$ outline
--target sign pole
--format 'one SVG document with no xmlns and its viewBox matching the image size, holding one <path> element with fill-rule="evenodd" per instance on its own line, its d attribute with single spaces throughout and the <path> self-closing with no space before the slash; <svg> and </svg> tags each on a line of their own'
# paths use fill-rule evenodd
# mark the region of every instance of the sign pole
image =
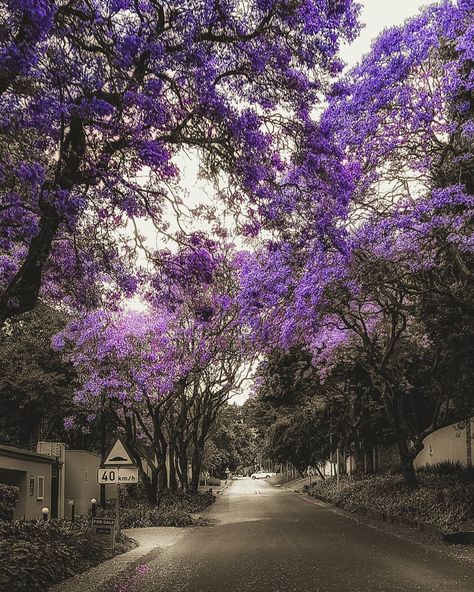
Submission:
<svg viewBox="0 0 474 592">
<path fill-rule="evenodd" d="M 112 518 L 108 519 L 114 522 L 116 537 L 119 537 L 121 532 L 120 515 L 120 484 L 135 484 L 139 482 L 139 476 L 138 467 L 126 445 L 119 435 L 115 442 L 103 459 L 97 471 L 97 483 L 101 485 L 111 485 L 116 484 L 115 520 Z M 93 525 L 96 520 L 99 530 L 106 530 L 114 539 L 114 532 L 111 532 L 111 527 L 105 523 L 98 523 L 96 518 L 93 518 Z M 97 532 L 97 536 L 107 533 Z"/>
<path fill-rule="evenodd" d="M 121 484 L 117 483 L 117 487 L 116 508 L 116 519 L 117 527 L 116 525 L 117 538 L 120 537 L 121 530 L 120 529 L 120 485 Z"/>
</svg>

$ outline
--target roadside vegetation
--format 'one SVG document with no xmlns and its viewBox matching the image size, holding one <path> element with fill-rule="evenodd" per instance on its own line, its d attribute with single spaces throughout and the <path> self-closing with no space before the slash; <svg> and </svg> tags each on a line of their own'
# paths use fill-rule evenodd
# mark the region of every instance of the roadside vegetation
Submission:
<svg viewBox="0 0 474 592">
<path fill-rule="evenodd" d="M 133 540 L 123 535 L 118 540 L 114 549 L 106 549 L 94 540 L 90 528 L 90 519 L 84 515 L 73 522 L 66 520 L 51 520 L 47 522 L 32 520 L 22 520 L 10 522 L 0 522 L 0 590 L 7 590 L 11 592 L 42 592 L 52 585 L 90 568 L 137 545 Z"/>
<path fill-rule="evenodd" d="M 0 521 L 7 521 L 13 519 L 13 514 L 16 504 L 18 500 L 19 491 L 18 487 L 4 484 L 0 484 Z"/>
<path fill-rule="evenodd" d="M 467 469 L 455 464 L 444 463 L 416 470 L 419 487 L 413 491 L 406 486 L 402 473 L 395 473 L 364 475 L 347 475 L 341 476 L 338 489 L 335 477 L 319 480 L 305 488 L 310 495 L 352 513 L 361 513 L 378 512 L 386 520 L 395 519 L 432 526 L 443 532 L 451 532 L 471 529 L 474 522 L 474 469 Z"/>
<path fill-rule="evenodd" d="M 279 221 L 284 234 L 280 242 L 274 239 L 243 273 L 243 301 L 260 340 L 262 351 L 256 384 L 257 397 L 250 406 L 269 458 L 278 463 L 291 462 L 298 470 L 324 463 L 337 449 L 344 459 L 350 454 L 357 473 L 373 471 L 374 448 L 393 447 L 399 456 L 392 466 L 402 471 L 406 485 L 414 490 L 420 485 L 414 463 L 426 437 L 446 426 L 462 422 L 474 416 L 472 392 L 474 343 L 474 273 L 472 212 L 474 191 L 474 102 L 472 96 L 472 60 L 466 48 L 472 48 L 472 3 L 448 3 L 430 7 L 401 26 L 383 31 L 359 65 L 342 77 L 334 87 L 321 121 L 350 167 L 341 171 L 314 137 L 312 145 L 319 156 L 312 161 L 327 169 L 325 180 L 338 180 L 328 187 L 320 176 L 316 204 L 301 198 L 285 211 L 285 220 Z M 323 196 L 330 195 L 334 203 L 349 204 L 340 225 Z M 314 205 L 317 219 L 307 208 Z M 318 213 L 324 213 L 324 220 L 317 220 Z M 329 226 L 332 235 L 323 234 Z"/>
<path fill-rule="evenodd" d="M 121 528 L 136 528 L 164 526 L 169 527 L 183 527 L 202 522 L 195 519 L 192 515 L 201 513 L 215 501 L 215 497 L 210 493 L 173 493 L 169 492 L 162 497 L 159 505 L 150 503 L 146 498 L 128 499 L 120 508 Z M 114 501 L 105 509 L 100 511 L 100 515 L 113 517 L 115 513 Z"/>
<path fill-rule="evenodd" d="M 90 516 L 78 516 L 73 523 L 66 519 L 54 519 L 46 522 L 34 520 L 0 521 L 0 590 L 8 590 L 12 592 L 42 592 L 54 584 L 84 571 L 136 546 L 133 540 L 122 533 L 116 543 L 115 549 L 106 549 L 94 539 L 90 527 Z M 150 504 L 146 499 L 128 499 L 121 509 L 121 528 L 130 528 L 160 526 L 183 527 L 198 523 L 192 515 L 203 511 L 216 500 L 211 493 L 199 493 L 195 494 L 168 494 L 163 497 L 159 506 Z M 7 502 L 16 492 L 10 490 L 15 489 L 2 486 L 4 490 L 5 508 L 10 507 Z M 99 510 L 99 515 L 114 516 L 115 510 L 112 504 L 104 510 Z"/>
</svg>

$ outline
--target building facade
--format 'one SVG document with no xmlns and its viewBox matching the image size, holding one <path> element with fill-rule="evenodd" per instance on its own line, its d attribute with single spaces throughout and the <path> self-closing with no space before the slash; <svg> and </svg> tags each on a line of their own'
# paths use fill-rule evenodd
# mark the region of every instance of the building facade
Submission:
<svg viewBox="0 0 474 592">
<path fill-rule="evenodd" d="M 33 518 L 40 519 L 42 515 L 42 509 L 47 506 L 51 516 L 58 516 L 59 500 L 57 494 L 57 484 L 59 469 L 56 458 L 9 446 L 0 445 L 0 483 L 19 487 L 19 498 L 14 513 L 14 519 L 24 518 L 29 519 Z"/>
</svg>

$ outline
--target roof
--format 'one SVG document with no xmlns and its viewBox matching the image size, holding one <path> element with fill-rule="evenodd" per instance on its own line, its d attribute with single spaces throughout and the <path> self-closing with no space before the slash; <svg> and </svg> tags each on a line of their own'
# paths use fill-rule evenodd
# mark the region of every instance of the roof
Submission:
<svg viewBox="0 0 474 592">
<path fill-rule="evenodd" d="M 5 445 L 0 445 L 0 455 L 3 455 L 15 458 L 24 458 L 40 462 L 54 463 L 57 460 L 53 457 L 41 454 L 28 450 Z"/>
<path fill-rule="evenodd" d="M 100 459 L 101 457 L 102 456 L 94 452 L 78 449 L 66 449 L 66 455 L 70 455 L 71 453 L 78 454 L 85 454 L 93 456 Z"/>
</svg>

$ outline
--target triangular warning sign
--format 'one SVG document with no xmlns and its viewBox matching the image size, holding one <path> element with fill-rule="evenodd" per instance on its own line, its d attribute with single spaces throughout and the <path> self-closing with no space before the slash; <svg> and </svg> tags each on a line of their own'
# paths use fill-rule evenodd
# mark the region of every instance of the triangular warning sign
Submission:
<svg viewBox="0 0 474 592">
<path fill-rule="evenodd" d="M 135 466 L 135 463 L 132 459 L 132 457 L 125 444 L 119 436 L 115 443 L 110 450 L 102 464 L 103 467 L 112 466 Z"/>
</svg>

